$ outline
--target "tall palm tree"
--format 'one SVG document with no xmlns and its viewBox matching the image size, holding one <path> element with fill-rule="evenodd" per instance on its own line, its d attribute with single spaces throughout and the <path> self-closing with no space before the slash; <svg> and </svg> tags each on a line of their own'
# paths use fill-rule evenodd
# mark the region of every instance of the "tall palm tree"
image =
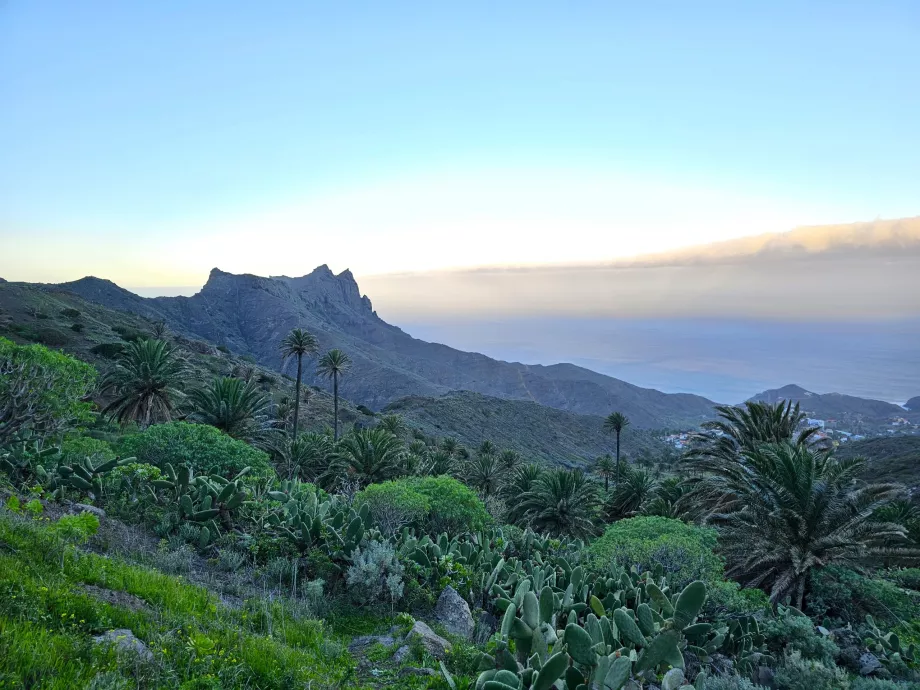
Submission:
<svg viewBox="0 0 920 690">
<path fill-rule="evenodd" d="M 350 358 L 342 351 L 338 349 L 332 349 L 327 352 L 320 358 L 317 369 L 317 374 L 333 381 L 334 407 L 334 440 L 338 441 L 339 435 L 338 412 L 338 394 L 339 378 L 349 371 L 352 363 Z"/>
<path fill-rule="evenodd" d="M 496 453 L 497 449 L 494 443 L 490 440 L 486 439 L 481 442 L 477 450 L 477 452 L 480 456 L 493 455 Z"/>
<path fill-rule="evenodd" d="M 111 415 L 123 424 L 134 421 L 144 428 L 155 422 L 169 421 L 175 411 L 176 402 L 182 398 L 183 394 L 179 387 L 184 381 L 188 366 L 174 347 L 165 341 L 153 339 L 142 339 L 128 343 L 119 355 L 114 368 L 103 378 L 101 385 L 103 392 L 112 392 L 116 397 L 102 412 L 107 415 Z"/>
<path fill-rule="evenodd" d="M 374 428 L 357 430 L 346 436 L 340 441 L 336 450 L 336 459 L 339 460 L 344 470 L 355 477 L 362 486 L 391 479 L 399 474 L 405 448 L 403 442 L 384 429 Z"/>
<path fill-rule="evenodd" d="M 611 476 L 614 476 L 616 469 L 612 458 L 609 453 L 597 458 L 593 466 L 593 472 L 604 479 L 604 489 L 605 493 L 609 492 L 609 480 Z"/>
<path fill-rule="evenodd" d="M 259 440 L 264 434 L 263 424 L 270 401 L 255 382 L 229 377 L 220 377 L 213 380 L 209 386 L 195 390 L 190 394 L 193 410 L 190 419 L 216 427 L 230 436 L 241 440 L 252 441 Z"/>
<path fill-rule="evenodd" d="M 701 479 L 710 508 L 709 521 L 719 528 L 722 549 L 728 563 L 727 574 L 747 586 L 763 588 L 775 604 L 788 599 L 802 609 L 812 570 L 834 564 L 864 572 L 886 559 L 914 562 L 920 560 L 920 550 L 907 547 L 905 527 L 899 523 L 875 521 L 872 515 L 903 494 L 904 488 L 897 484 L 876 484 L 859 481 L 866 464 L 862 459 L 838 460 L 832 454 L 805 444 L 787 440 L 779 443 L 763 443 L 753 449 L 746 449 L 729 461 L 715 456 L 700 457 L 696 463 L 705 476 Z"/>
<path fill-rule="evenodd" d="M 318 344 L 314 335 L 301 328 L 294 328 L 281 340 L 280 349 L 283 364 L 293 357 L 297 358 L 297 372 L 295 388 L 294 415 L 291 438 L 296 440 L 298 433 L 299 415 L 302 381 L 302 364 L 304 356 L 313 355 L 318 351 Z"/>
<path fill-rule="evenodd" d="M 503 484 L 505 470 L 494 454 L 477 454 L 475 458 L 469 460 L 464 469 L 463 476 L 465 483 L 479 492 L 484 497 L 488 497 L 497 493 Z"/>
<path fill-rule="evenodd" d="M 653 495 L 657 487 L 657 483 L 651 472 L 646 469 L 627 467 L 621 479 L 610 496 L 605 506 L 605 517 L 610 521 L 633 516 L 639 513 L 643 506 Z"/>
<path fill-rule="evenodd" d="M 618 484 L 620 476 L 620 441 L 622 432 L 630 423 L 629 419 L 620 412 L 613 412 L 604 420 L 604 428 L 607 433 L 614 433 L 616 437 L 616 476 L 615 480 Z"/>
<path fill-rule="evenodd" d="M 579 470 L 569 470 L 559 468 L 548 470 L 535 481 L 533 488 L 522 496 L 520 507 L 526 519 L 535 531 L 546 532 L 555 536 L 567 536 L 582 538 L 592 535 L 595 531 L 593 519 L 597 505 L 596 486 Z"/>
</svg>

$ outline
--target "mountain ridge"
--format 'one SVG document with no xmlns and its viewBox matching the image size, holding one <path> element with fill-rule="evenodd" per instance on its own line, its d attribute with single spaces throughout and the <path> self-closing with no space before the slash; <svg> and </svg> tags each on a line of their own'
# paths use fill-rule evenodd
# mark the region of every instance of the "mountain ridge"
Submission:
<svg viewBox="0 0 920 690">
<path fill-rule="evenodd" d="M 406 395 L 437 397 L 453 390 L 468 390 L 509 400 L 527 400 L 580 414 L 604 415 L 616 409 L 625 412 L 636 426 L 648 428 L 694 426 L 712 417 L 714 402 L 692 394 L 671 394 L 640 387 L 572 364 L 534 365 L 496 360 L 479 353 L 456 350 L 445 345 L 418 340 L 378 317 L 368 296 L 362 295 L 352 273 L 346 270 L 336 275 L 325 264 L 301 277 L 263 277 L 250 274 L 233 274 L 214 268 L 202 289 L 193 296 L 144 298 L 103 279 L 91 277 L 53 286 L 110 307 L 165 321 L 177 332 L 204 339 L 254 357 L 263 365 L 281 370 L 278 342 L 293 327 L 303 327 L 315 333 L 322 349 L 338 347 L 348 352 L 354 363 L 354 375 L 343 378 L 342 395 L 377 410 Z M 310 368 L 307 379 L 311 383 L 320 383 Z"/>
</svg>

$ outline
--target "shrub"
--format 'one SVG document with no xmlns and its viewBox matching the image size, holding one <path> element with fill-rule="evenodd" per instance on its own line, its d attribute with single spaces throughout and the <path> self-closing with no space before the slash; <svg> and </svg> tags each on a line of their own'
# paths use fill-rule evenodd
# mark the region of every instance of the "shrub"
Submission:
<svg viewBox="0 0 920 690">
<path fill-rule="evenodd" d="M 147 335 L 135 329 L 122 326 L 112 326 L 112 331 L 119 335 L 124 340 L 128 342 L 133 342 L 139 340 L 146 339 Z"/>
<path fill-rule="evenodd" d="M 59 352 L 52 351 L 40 345 L 20 346 L 0 337 L 0 415 L 4 419 L 0 424 L 0 445 L 7 443 L 24 431 L 43 437 L 52 436 L 90 420 L 91 405 L 82 401 L 93 388 L 97 371 L 91 366 Z"/>
<path fill-rule="evenodd" d="M 427 517 L 430 507 L 427 497 L 410 486 L 404 481 L 388 481 L 377 484 L 372 484 L 357 494 L 355 499 L 358 505 L 367 504 L 374 521 L 385 535 L 392 535 L 404 525 L 411 524 L 419 524 Z"/>
<path fill-rule="evenodd" d="M 75 462 L 82 462 L 86 457 L 107 461 L 115 459 L 116 455 L 110 444 L 103 440 L 82 436 L 65 439 L 61 445 L 61 455 L 60 462 L 69 465 Z"/>
<path fill-rule="evenodd" d="M 757 685 L 748 679 L 741 676 L 733 675 L 727 675 L 725 676 L 711 676 L 706 678 L 705 685 L 705 690 L 766 690 L 763 686 Z"/>
<path fill-rule="evenodd" d="M 854 677 L 851 681 L 850 686 L 850 690 L 920 690 L 920 684 L 912 683 L 905 684 L 886 679 L 861 677 Z M 710 687 L 707 681 L 707 690 Z"/>
<path fill-rule="evenodd" d="M 767 619 L 762 625 L 762 631 L 770 649 L 779 655 L 785 651 L 789 652 L 794 651 L 801 653 L 803 658 L 819 661 L 829 666 L 833 666 L 835 658 L 839 650 L 836 644 L 831 640 L 817 632 L 814 623 L 807 617 L 786 612 Z"/>
<path fill-rule="evenodd" d="M 354 598 L 363 603 L 372 604 L 388 600 L 392 605 L 402 597 L 404 586 L 403 581 L 404 567 L 399 563 L 394 549 L 389 543 L 372 541 L 363 549 L 356 549 L 351 556 L 351 564 L 346 573 L 346 583 Z"/>
<path fill-rule="evenodd" d="M 78 333 L 82 332 L 84 329 L 84 325 L 80 323 L 75 323 L 70 326 L 71 330 Z"/>
<path fill-rule="evenodd" d="M 64 316 L 70 318 L 78 318 L 81 313 L 79 310 L 72 308 L 64 308 L 59 312 Z"/>
<path fill-rule="evenodd" d="M 123 351 L 125 346 L 121 343 L 116 343 L 101 343 L 90 348 L 90 352 L 108 359 L 116 359 Z"/>
<path fill-rule="evenodd" d="M 469 531 L 478 531 L 490 523 L 491 518 L 483 503 L 475 493 L 460 481 L 446 476 L 439 477 L 418 477 L 401 480 L 412 489 L 427 498 L 429 507 L 425 528 L 432 533 L 445 531 L 451 534 L 456 534 Z"/>
<path fill-rule="evenodd" d="M 197 473 L 217 474 L 230 478 L 246 467 L 251 467 L 250 477 L 270 477 L 273 473 L 267 454 L 224 434 L 214 427 L 183 422 L 171 422 L 152 426 L 143 432 L 125 437 L 120 445 L 121 455 L 137 457 L 138 462 L 154 465 L 162 469 L 168 462 L 175 467 L 188 463 Z"/>
<path fill-rule="evenodd" d="M 862 625 L 867 614 L 874 616 L 879 624 L 891 627 L 899 622 L 920 619 L 920 601 L 893 582 L 877 577 L 868 577 L 844 568 L 833 566 L 815 572 L 812 577 L 808 600 L 808 613 L 819 619 L 826 616 L 857 625 Z"/>
<path fill-rule="evenodd" d="M 786 655 L 782 664 L 776 672 L 775 679 L 775 687 L 781 690 L 850 690 L 850 683 L 845 672 L 833 665 L 829 666 L 817 661 L 802 658 L 799 652 L 795 651 Z"/>
<path fill-rule="evenodd" d="M 356 410 L 367 416 L 375 416 L 374 412 L 366 406 L 362 404 L 356 405 Z"/>
</svg>

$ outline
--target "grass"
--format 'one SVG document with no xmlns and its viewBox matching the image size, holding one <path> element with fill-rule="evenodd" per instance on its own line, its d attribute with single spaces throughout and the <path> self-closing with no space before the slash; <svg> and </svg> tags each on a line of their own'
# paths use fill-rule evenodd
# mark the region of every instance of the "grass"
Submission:
<svg viewBox="0 0 920 690">
<path fill-rule="evenodd" d="M 160 687 L 284 688 L 291 687 L 334 688 L 357 687 L 354 662 L 323 622 L 301 617 L 280 601 L 254 600 L 238 609 L 224 607 L 210 591 L 156 570 L 80 550 L 56 529 L 58 523 L 19 517 L 0 510 L 0 688 L 82 688 L 104 673 L 108 687 Z M 154 653 L 152 662 L 120 658 L 112 649 L 92 643 L 92 636 L 117 628 L 130 629 Z M 148 606 L 131 608 L 101 601 L 82 588 L 85 584 L 130 594 L 143 600 Z"/>
</svg>

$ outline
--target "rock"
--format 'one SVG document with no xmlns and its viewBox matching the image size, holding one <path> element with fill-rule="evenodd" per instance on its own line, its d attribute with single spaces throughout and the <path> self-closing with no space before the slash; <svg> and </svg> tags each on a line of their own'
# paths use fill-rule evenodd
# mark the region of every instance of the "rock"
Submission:
<svg viewBox="0 0 920 690">
<path fill-rule="evenodd" d="M 439 660 L 443 660 L 452 646 L 449 642 L 435 633 L 428 625 L 421 621 L 416 621 L 406 638 L 405 642 L 410 645 L 417 640 L 427 652 Z"/>
<path fill-rule="evenodd" d="M 435 676 L 438 674 L 433 670 L 428 668 L 406 667 L 402 667 L 399 672 L 399 677 L 414 676 Z"/>
<path fill-rule="evenodd" d="M 114 629 L 93 638 L 94 644 L 113 644 L 119 653 L 126 652 L 135 654 L 141 659 L 145 661 L 152 661 L 154 657 L 152 653 L 142 641 L 135 636 L 131 630 L 125 629 Z"/>
<path fill-rule="evenodd" d="M 734 662 L 728 656 L 718 653 L 716 653 L 709 656 L 709 665 L 713 672 L 718 675 L 732 675 L 734 671 Z"/>
<path fill-rule="evenodd" d="M 392 661 L 397 664 L 402 664 L 411 654 L 411 648 L 407 645 L 403 645 L 395 652 L 392 658 Z"/>
<path fill-rule="evenodd" d="M 448 585 L 442 592 L 437 602 L 435 610 L 436 620 L 450 633 L 468 640 L 472 638 L 475 624 L 468 604 L 452 586 Z"/>
<path fill-rule="evenodd" d="M 142 599 L 126 592 L 115 590 L 111 590 L 91 585 L 82 585 L 81 589 L 91 596 L 95 598 L 116 606 L 120 606 L 135 611 L 148 610 L 147 603 Z"/>
<path fill-rule="evenodd" d="M 490 613 L 481 611 L 476 620 L 473 636 L 473 642 L 478 645 L 483 645 L 487 643 L 489 638 L 497 631 L 499 622 L 497 618 Z"/>
<path fill-rule="evenodd" d="M 864 652 L 859 658 L 859 673 L 863 676 L 869 676 L 883 668 L 883 665 L 875 655 L 869 652 Z"/>
<path fill-rule="evenodd" d="M 661 690 L 678 690 L 684 683 L 684 672 L 679 668 L 672 668 L 663 677 L 661 685 Z"/>
<path fill-rule="evenodd" d="M 75 503 L 72 507 L 73 512 L 79 513 L 86 512 L 95 515 L 100 521 L 106 517 L 106 514 L 104 510 L 98 507 L 85 504 Z"/>
<path fill-rule="evenodd" d="M 774 681 L 775 673 L 772 668 L 765 666 L 759 666 L 757 670 L 757 684 L 770 688 L 774 687 Z"/>
<path fill-rule="evenodd" d="M 832 639 L 837 645 L 839 650 L 836 656 L 837 663 L 853 673 L 859 673 L 861 666 L 860 658 L 866 650 L 862 640 L 856 632 L 851 629 L 845 628 L 840 628 L 831 631 L 830 635 Z"/>
<path fill-rule="evenodd" d="M 354 638 L 347 647 L 351 653 L 362 651 L 376 644 L 380 644 L 388 648 L 395 646 L 398 642 L 394 637 L 387 635 L 382 636 L 363 636 Z"/>
</svg>

